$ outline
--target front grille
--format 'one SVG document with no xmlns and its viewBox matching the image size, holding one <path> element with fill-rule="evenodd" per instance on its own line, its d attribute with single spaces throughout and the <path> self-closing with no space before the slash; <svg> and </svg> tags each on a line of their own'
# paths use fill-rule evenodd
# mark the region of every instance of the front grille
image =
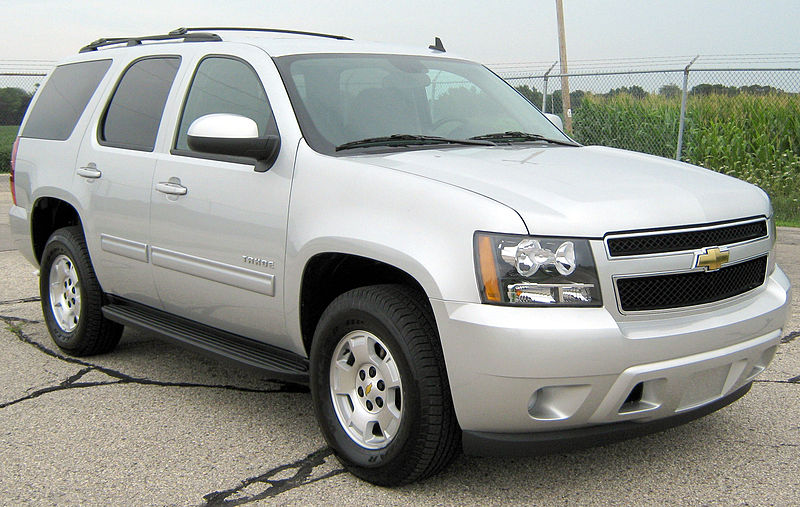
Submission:
<svg viewBox="0 0 800 507">
<path fill-rule="evenodd" d="M 726 267 L 714 272 L 693 272 L 677 274 L 648 276 L 618 279 L 616 283 L 620 304 L 623 311 L 636 311 L 678 308 L 715 302 L 741 294 L 756 288 L 764 283 L 767 261 L 767 255 L 761 257 Z"/>
<path fill-rule="evenodd" d="M 766 220 L 762 220 L 743 224 L 729 225 L 708 229 L 664 233 L 608 239 L 608 248 L 611 256 L 626 256 L 692 250 L 712 246 L 721 246 L 764 237 L 768 235 Z"/>
</svg>

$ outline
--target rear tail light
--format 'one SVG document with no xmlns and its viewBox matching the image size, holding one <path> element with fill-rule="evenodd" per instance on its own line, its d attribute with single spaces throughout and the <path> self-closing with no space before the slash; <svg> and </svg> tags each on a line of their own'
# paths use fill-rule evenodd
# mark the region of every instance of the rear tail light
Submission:
<svg viewBox="0 0 800 507">
<path fill-rule="evenodd" d="M 9 178 L 12 201 L 14 205 L 16 205 L 15 186 L 15 168 L 16 156 L 20 137 L 17 137 L 14 142 L 11 154 L 10 167 L 10 174 Z"/>
</svg>

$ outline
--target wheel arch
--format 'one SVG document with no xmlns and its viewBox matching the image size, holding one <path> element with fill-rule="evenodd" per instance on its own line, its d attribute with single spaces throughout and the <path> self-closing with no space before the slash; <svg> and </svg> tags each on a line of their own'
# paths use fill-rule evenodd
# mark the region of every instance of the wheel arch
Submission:
<svg viewBox="0 0 800 507">
<path fill-rule="evenodd" d="M 32 248 L 37 262 L 41 262 L 43 252 L 48 239 L 56 229 L 71 226 L 79 226 L 83 232 L 83 224 L 76 208 L 68 202 L 60 198 L 49 196 L 44 196 L 36 199 L 31 209 L 31 216 L 30 220 Z"/>
<path fill-rule="evenodd" d="M 433 312 L 428 301 L 429 293 L 417 279 L 405 270 L 387 262 L 356 254 L 337 252 L 321 252 L 310 257 L 304 267 L 299 289 L 299 299 L 298 303 L 300 331 L 305 352 L 309 355 L 314 333 L 324 310 L 338 296 L 350 290 L 360 287 L 382 284 L 400 284 L 411 288 L 421 294 L 433 317 Z"/>
</svg>

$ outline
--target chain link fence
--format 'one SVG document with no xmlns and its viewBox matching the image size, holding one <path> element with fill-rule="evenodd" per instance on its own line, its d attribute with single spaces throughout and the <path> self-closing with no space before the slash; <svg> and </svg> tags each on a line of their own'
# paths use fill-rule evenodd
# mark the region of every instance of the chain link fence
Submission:
<svg viewBox="0 0 800 507">
<path fill-rule="evenodd" d="M 758 185 L 771 195 L 778 217 L 787 223 L 800 224 L 800 67 L 770 68 L 695 68 L 690 64 L 684 68 L 622 72 L 572 73 L 564 76 L 547 72 L 538 75 L 500 74 L 508 82 L 545 112 L 557 114 L 564 119 L 561 92 L 562 76 L 567 78 L 570 91 L 571 136 L 584 145 L 603 145 L 642 152 L 684 161 L 737 177 Z"/>
<path fill-rule="evenodd" d="M 16 65 L 17 68 L 9 68 L 0 61 L 0 173 L 8 172 L 10 168 L 11 149 L 19 127 L 29 103 L 36 90 L 47 74 L 41 70 L 28 68 L 24 65 Z"/>
<path fill-rule="evenodd" d="M 16 72 L 4 72 L 0 71 L 0 126 L 4 126 L 19 125 L 24 115 L 28 105 L 33 95 L 45 76 L 45 73 Z"/>
</svg>

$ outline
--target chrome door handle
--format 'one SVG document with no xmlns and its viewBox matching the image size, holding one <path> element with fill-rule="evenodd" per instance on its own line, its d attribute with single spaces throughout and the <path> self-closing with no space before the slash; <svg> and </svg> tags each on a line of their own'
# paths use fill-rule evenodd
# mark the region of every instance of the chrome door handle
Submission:
<svg viewBox="0 0 800 507">
<path fill-rule="evenodd" d="M 77 169 L 76 172 L 78 175 L 85 178 L 94 179 L 100 178 L 102 176 L 102 172 L 97 169 L 96 165 L 93 162 Z"/>
<path fill-rule="evenodd" d="M 177 183 L 169 182 L 160 182 L 156 184 L 156 190 L 165 194 L 172 195 L 186 195 L 188 191 L 187 188 Z"/>
</svg>

